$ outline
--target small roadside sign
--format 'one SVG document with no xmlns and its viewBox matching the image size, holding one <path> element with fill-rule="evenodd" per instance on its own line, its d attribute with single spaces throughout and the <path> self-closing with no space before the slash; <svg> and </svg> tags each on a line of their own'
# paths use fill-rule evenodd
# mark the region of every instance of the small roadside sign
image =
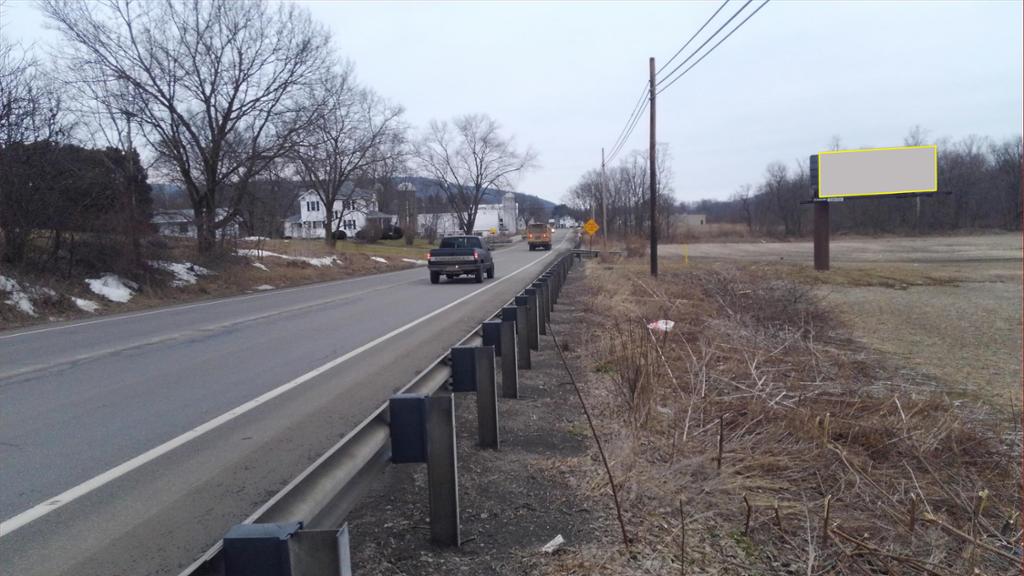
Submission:
<svg viewBox="0 0 1024 576">
<path fill-rule="evenodd" d="M 583 229 L 589 236 L 593 236 L 600 228 L 596 221 L 592 217 L 584 224 Z"/>
</svg>

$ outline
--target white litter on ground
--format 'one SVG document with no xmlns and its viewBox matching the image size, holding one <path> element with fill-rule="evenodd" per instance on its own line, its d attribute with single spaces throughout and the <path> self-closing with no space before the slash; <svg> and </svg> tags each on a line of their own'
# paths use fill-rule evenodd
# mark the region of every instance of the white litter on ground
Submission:
<svg viewBox="0 0 1024 576">
<path fill-rule="evenodd" d="M 253 290 L 262 291 L 271 290 L 275 289 L 275 287 L 271 285 L 265 284 L 257 286 L 253 288 L 255 289 Z"/>
<path fill-rule="evenodd" d="M 96 302 L 91 300 L 72 297 L 72 299 L 78 308 L 84 311 L 91 313 L 95 313 L 101 306 Z"/>
<path fill-rule="evenodd" d="M 250 263 L 255 267 L 260 269 L 264 271 L 268 271 L 269 273 L 269 268 L 265 265 L 259 262 L 254 261 Z"/>
<path fill-rule="evenodd" d="M 85 282 L 93 292 L 112 301 L 122 303 L 128 302 L 134 295 L 134 291 L 138 289 L 138 285 L 131 281 L 123 279 L 116 275 L 108 273 L 99 278 L 93 279 L 86 279 Z"/>
<path fill-rule="evenodd" d="M 383 263 L 387 263 L 389 262 L 385 259 L 380 257 L 372 256 L 370 258 L 375 261 Z"/>
<path fill-rule="evenodd" d="M 402 258 L 402 261 L 418 265 L 425 265 L 429 263 L 425 260 Z"/>
<path fill-rule="evenodd" d="M 150 265 L 172 273 L 176 278 L 170 283 L 174 287 L 182 287 L 188 285 L 194 285 L 197 281 L 199 276 L 205 276 L 214 274 L 213 272 L 200 266 L 187 262 L 155 261 L 147 261 Z"/>
<path fill-rule="evenodd" d="M 257 236 L 249 236 L 241 239 L 241 240 L 248 241 L 264 241 L 269 239 L 267 237 Z"/>
<path fill-rule="evenodd" d="M 340 263 L 335 256 L 319 257 L 305 257 L 284 255 L 263 250 L 249 249 L 240 249 L 235 252 L 239 255 L 259 258 L 260 257 L 273 257 L 290 260 L 302 261 L 317 267 L 325 267 L 330 266 L 336 263 Z"/>
<path fill-rule="evenodd" d="M 650 323 L 647 325 L 650 330 L 655 330 L 663 332 L 667 332 L 671 331 L 674 326 L 674 322 L 670 320 L 657 320 L 657 321 Z"/>
<path fill-rule="evenodd" d="M 541 548 L 541 552 L 549 554 L 554 552 L 561 548 L 565 541 L 562 535 L 558 533 L 558 535 L 546 544 Z"/>
<path fill-rule="evenodd" d="M 28 293 L 22 289 L 21 285 L 13 279 L 0 275 L 0 292 L 4 292 L 8 293 L 8 297 L 5 303 L 13 306 L 21 312 L 28 315 L 33 316 L 37 315 Z"/>
</svg>

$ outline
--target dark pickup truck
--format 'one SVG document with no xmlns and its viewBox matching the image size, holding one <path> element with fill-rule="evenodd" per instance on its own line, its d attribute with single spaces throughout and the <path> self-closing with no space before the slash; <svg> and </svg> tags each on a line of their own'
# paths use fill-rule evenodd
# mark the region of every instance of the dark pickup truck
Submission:
<svg viewBox="0 0 1024 576">
<path fill-rule="evenodd" d="M 494 278 L 495 270 L 492 256 L 486 244 L 480 236 L 450 236 L 442 239 L 439 248 L 432 249 L 427 256 L 431 283 L 438 284 L 442 275 L 450 279 L 464 275 L 473 275 L 477 283 L 482 283 L 484 274 L 489 278 Z"/>
</svg>

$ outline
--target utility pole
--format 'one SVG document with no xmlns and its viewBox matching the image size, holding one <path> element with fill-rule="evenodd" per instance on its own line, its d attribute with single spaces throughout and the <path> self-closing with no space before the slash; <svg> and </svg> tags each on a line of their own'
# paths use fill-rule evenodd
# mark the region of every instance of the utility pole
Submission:
<svg viewBox="0 0 1024 576">
<path fill-rule="evenodd" d="M 650 83 L 650 140 L 649 144 L 650 188 L 650 272 L 655 278 L 658 274 L 657 231 L 657 184 L 656 161 L 656 85 L 655 58 L 651 57 L 649 61 Z"/>
<path fill-rule="evenodd" d="M 607 239 L 608 231 L 607 222 L 606 199 L 605 163 L 605 151 L 602 147 L 601 176 L 601 197 L 602 211 L 603 249 L 606 254 L 608 250 Z"/>
</svg>

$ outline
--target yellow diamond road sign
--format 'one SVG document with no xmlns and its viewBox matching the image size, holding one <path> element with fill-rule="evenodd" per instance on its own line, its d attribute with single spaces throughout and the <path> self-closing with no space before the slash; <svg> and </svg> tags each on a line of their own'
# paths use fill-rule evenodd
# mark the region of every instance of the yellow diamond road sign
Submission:
<svg viewBox="0 0 1024 576">
<path fill-rule="evenodd" d="M 584 224 L 583 229 L 588 235 L 592 236 L 598 231 L 600 227 L 592 217 Z"/>
</svg>

